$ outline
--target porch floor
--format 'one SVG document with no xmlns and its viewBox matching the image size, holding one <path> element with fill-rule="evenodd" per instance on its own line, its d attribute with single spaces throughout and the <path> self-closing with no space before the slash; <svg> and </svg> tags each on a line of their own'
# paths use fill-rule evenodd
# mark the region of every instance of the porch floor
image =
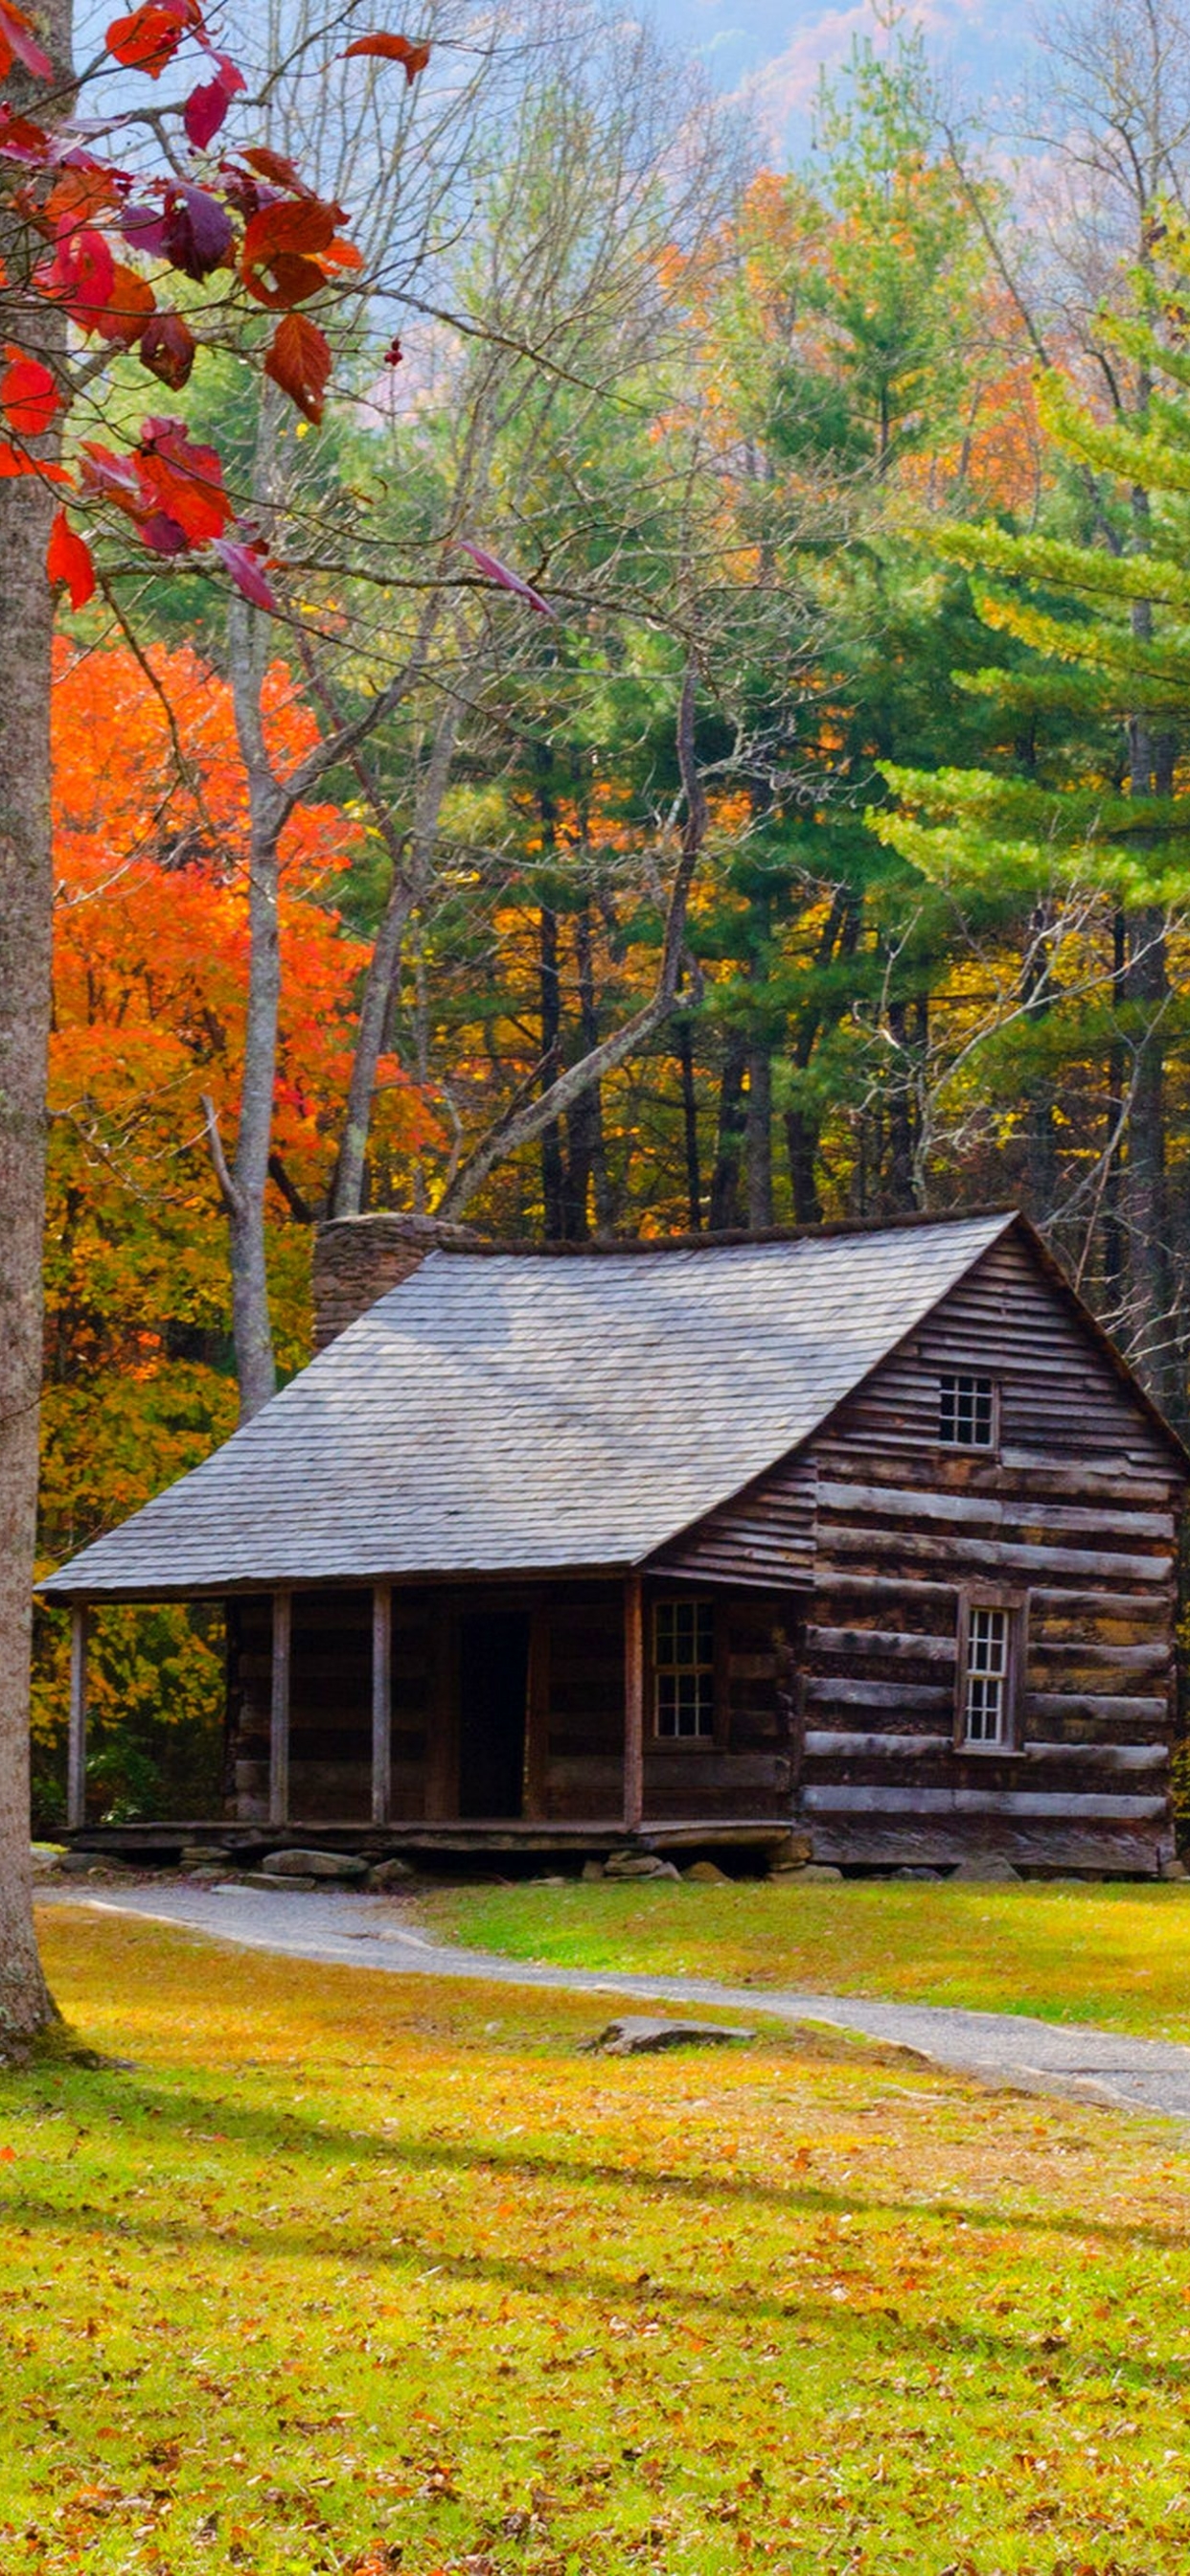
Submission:
<svg viewBox="0 0 1190 2576">
<path fill-rule="evenodd" d="M 134 1862 L 139 1858 L 178 1858 L 186 1845 L 207 1844 L 237 1856 L 291 1848 L 357 1851 L 373 1859 L 416 1853 L 458 1854 L 575 1852 L 599 1856 L 627 1848 L 662 1854 L 669 1850 L 774 1849 L 797 1827 L 797 1818 L 648 1819 L 635 1832 L 608 1818 L 557 1821 L 520 1819 L 417 1821 L 378 1826 L 367 1822 L 290 1821 L 283 1826 L 224 1819 L 164 1820 L 76 1827 L 61 1833 L 63 1843 Z"/>
</svg>

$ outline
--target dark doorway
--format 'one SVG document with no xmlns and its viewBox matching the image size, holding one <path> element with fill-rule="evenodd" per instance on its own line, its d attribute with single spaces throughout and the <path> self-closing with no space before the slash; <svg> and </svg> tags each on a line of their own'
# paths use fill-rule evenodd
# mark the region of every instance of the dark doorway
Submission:
<svg viewBox="0 0 1190 2576">
<path fill-rule="evenodd" d="M 527 1613 L 500 1612 L 465 1616 L 459 1622 L 459 1812 L 462 1817 L 504 1819 L 522 1816 L 530 1624 Z"/>
</svg>

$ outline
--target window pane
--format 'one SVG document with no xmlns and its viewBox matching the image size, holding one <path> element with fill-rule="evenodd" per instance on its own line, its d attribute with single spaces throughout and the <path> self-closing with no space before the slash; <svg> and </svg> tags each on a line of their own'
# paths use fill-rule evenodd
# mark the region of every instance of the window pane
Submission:
<svg viewBox="0 0 1190 2576">
<path fill-rule="evenodd" d="M 983 1606 L 972 1608 L 969 1631 L 965 1709 L 967 1741 L 989 1745 L 1003 1740 L 1008 1667 L 1009 1614 L 1001 1608 Z"/>
<path fill-rule="evenodd" d="M 994 1438 L 994 1387 L 991 1378 L 970 1374 L 943 1374 L 939 1381 L 939 1439 L 949 1445 L 992 1447 Z"/>
<path fill-rule="evenodd" d="M 689 1739 L 714 1736 L 714 1609 L 711 1601 L 688 1598 L 654 1604 L 655 1728 L 658 1737 Z"/>
</svg>

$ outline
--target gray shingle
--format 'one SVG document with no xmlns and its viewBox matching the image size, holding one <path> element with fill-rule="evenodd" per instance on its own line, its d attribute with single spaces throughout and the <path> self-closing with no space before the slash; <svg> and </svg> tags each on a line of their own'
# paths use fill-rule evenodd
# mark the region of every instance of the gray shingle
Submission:
<svg viewBox="0 0 1190 2576">
<path fill-rule="evenodd" d="M 211 1458 L 46 1581 L 46 1595 L 157 1598 L 242 1585 L 635 1564 L 809 1437 L 835 1405 L 906 1335 L 1012 1221 L 1001 1216 L 850 1235 L 574 1259 L 436 1253 L 344 1334 Z"/>
</svg>

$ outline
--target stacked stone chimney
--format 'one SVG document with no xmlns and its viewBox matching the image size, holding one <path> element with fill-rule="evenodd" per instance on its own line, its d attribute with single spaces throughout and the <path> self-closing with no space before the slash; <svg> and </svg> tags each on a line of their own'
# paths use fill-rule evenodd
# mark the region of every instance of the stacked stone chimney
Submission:
<svg viewBox="0 0 1190 2576">
<path fill-rule="evenodd" d="M 426 1216 L 385 1211 L 331 1220 L 320 1226 L 316 1239 L 312 1278 L 315 1351 L 322 1350 L 382 1296 L 403 1281 L 433 1249 L 465 1250 L 480 1240 L 472 1229 Z"/>
</svg>

